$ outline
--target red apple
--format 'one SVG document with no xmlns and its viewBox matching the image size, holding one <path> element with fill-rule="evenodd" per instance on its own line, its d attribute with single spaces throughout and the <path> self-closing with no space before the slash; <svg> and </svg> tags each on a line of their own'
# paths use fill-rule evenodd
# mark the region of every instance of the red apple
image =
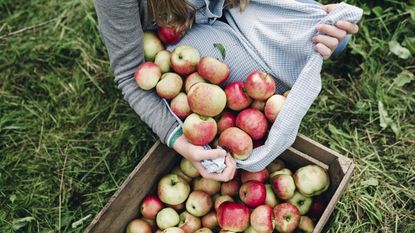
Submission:
<svg viewBox="0 0 415 233">
<path fill-rule="evenodd" d="M 281 95 L 273 95 L 267 100 L 266 105 L 264 111 L 266 117 L 270 122 L 274 122 L 282 108 L 282 107 L 285 102 L 286 97 L 285 97 Z"/>
<path fill-rule="evenodd" d="M 185 93 L 181 92 L 178 95 L 171 100 L 170 106 L 172 110 L 180 119 L 184 120 L 192 113 L 190 107 L 188 103 L 187 96 Z"/>
<path fill-rule="evenodd" d="M 283 203 L 278 205 L 273 209 L 275 224 L 275 229 L 279 232 L 292 232 L 297 228 L 300 218 L 300 214 L 298 210 L 294 205 L 287 203 Z"/>
<path fill-rule="evenodd" d="M 306 233 L 312 233 L 314 229 L 314 224 L 312 220 L 307 216 L 301 216 L 300 219 L 298 227 L 301 230 Z"/>
<path fill-rule="evenodd" d="M 235 178 L 227 182 L 222 183 L 221 186 L 221 194 L 223 195 L 236 196 L 238 195 L 240 186 L 240 182 Z"/>
<path fill-rule="evenodd" d="M 240 198 L 248 207 L 253 208 L 254 208 L 265 203 L 266 197 L 266 189 L 263 183 L 262 183 L 258 181 L 247 181 L 249 182 L 243 184 L 240 189 L 239 194 Z"/>
<path fill-rule="evenodd" d="M 222 112 L 226 105 L 226 96 L 224 91 L 218 86 L 213 84 L 205 83 L 198 83 L 193 85 L 188 94 L 188 99 L 189 105 L 192 111 L 201 115 L 206 116 L 211 116 L 211 117 L 219 115 Z"/>
<path fill-rule="evenodd" d="M 144 218 L 153 219 L 155 218 L 157 214 L 164 206 L 160 199 L 156 196 L 152 195 L 148 196 L 146 196 L 143 201 L 140 208 L 140 211 Z"/>
<path fill-rule="evenodd" d="M 238 111 L 239 111 L 246 108 L 252 103 L 252 99 L 248 96 L 245 90 L 243 82 L 233 82 L 235 83 L 228 84 L 225 89 L 225 92 L 227 100 L 227 107 L 233 110 Z"/>
<path fill-rule="evenodd" d="M 180 92 L 182 88 L 183 83 L 182 78 L 178 75 L 174 73 L 169 72 L 162 75 L 160 80 L 157 84 L 156 87 L 157 94 L 161 97 L 169 100 L 172 99 L 177 96 Z"/>
<path fill-rule="evenodd" d="M 308 165 L 298 169 L 293 176 L 296 185 L 299 192 L 305 196 L 308 197 L 319 195 L 328 189 L 330 183 L 330 179 L 327 171 L 320 167 L 316 165 Z"/>
<path fill-rule="evenodd" d="M 170 71 L 170 66 L 171 52 L 167 50 L 163 50 L 159 52 L 158 52 L 155 58 L 154 63 L 160 67 L 162 73 L 166 73 Z"/>
<path fill-rule="evenodd" d="M 232 156 L 236 159 L 240 160 L 244 160 L 248 158 L 253 149 L 253 145 L 251 137 L 246 133 L 240 129 L 235 127 L 231 127 L 222 132 L 220 135 L 218 143 L 219 146 L 225 149 L 228 149 Z"/>
<path fill-rule="evenodd" d="M 217 126 L 215 121 L 213 118 L 209 117 L 202 116 L 195 113 L 190 114 L 184 122 L 183 127 L 183 132 L 184 136 L 188 139 L 190 143 L 200 146 L 208 144 L 215 138 L 217 131 Z"/>
<path fill-rule="evenodd" d="M 216 213 L 215 211 L 210 211 L 208 214 L 204 215 L 201 219 L 202 226 L 207 228 L 212 229 L 218 226 L 218 222 L 217 218 Z"/>
<path fill-rule="evenodd" d="M 229 68 L 226 64 L 219 61 L 215 58 L 211 57 L 202 57 L 198 65 L 198 73 L 205 79 L 214 84 L 220 84 L 227 80 L 229 76 L 230 72 Z"/>
<path fill-rule="evenodd" d="M 272 185 L 269 184 L 265 184 L 266 190 L 266 197 L 265 204 L 268 205 L 272 207 L 274 207 L 279 203 L 275 195 L 275 194 L 272 189 Z"/>
<path fill-rule="evenodd" d="M 256 100 L 266 100 L 270 97 L 275 93 L 276 85 L 274 80 L 272 76 L 271 75 L 264 72 L 258 71 L 254 71 L 249 75 L 245 81 L 245 87 L 247 94 L 251 97 Z"/>
<path fill-rule="evenodd" d="M 224 202 L 229 201 L 234 202 L 233 198 L 231 196 L 227 195 L 224 195 L 217 197 L 214 202 L 214 209 L 217 211 L 220 205 Z"/>
<path fill-rule="evenodd" d="M 199 176 L 200 176 L 200 174 L 196 168 L 193 165 L 191 161 L 186 159 L 182 158 L 180 165 L 180 168 L 183 173 L 187 176 L 191 178 L 195 178 Z"/>
<path fill-rule="evenodd" d="M 318 197 L 313 197 L 312 203 L 309 212 L 310 216 L 317 218 L 321 216 L 323 213 L 327 205 L 326 203 L 321 196 L 316 196 Z"/>
<path fill-rule="evenodd" d="M 157 36 L 157 35 L 151 32 L 144 32 L 143 40 L 144 48 L 144 56 L 146 61 L 154 61 L 155 58 L 157 53 L 165 49 L 162 43 Z"/>
<path fill-rule="evenodd" d="M 260 205 L 253 210 L 250 217 L 250 222 L 255 231 L 263 233 L 272 233 L 274 229 L 273 220 L 273 208 L 267 205 Z"/>
<path fill-rule="evenodd" d="M 255 109 L 249 108 L 244 110 L 239 113 L 236 119 L 236 126 L 240 128 L 248 134 L 254 140 L 258 140 L 264 137 L 268 129 L 268 123 L 263 113 Z"/>
<path fill-rule="evenodd" d="M 184 212 L 180 214 L 179 219 L 180 219 L 179 222 L 178 228 L 179 227 L 186 233 L 192 233 L 201 228 L 201 223 L 200 219 L 185 211 Z"/>
<path fill-rule="evenodd" d="M 185 92 L 188 93 L 189 93 L 191 87 L 197 83 L 206 83 L 206 81 L 199 73 L 195 72 L 191 74 L 185 79 Z"/>
<path fill-rule="evenodd" d="M 167 26 L 159 26 L 158 29 L 158 33 L 160 40 L 164 42 L 166 44 L 176 44 L 182 38 L 185 33 L 185 31 L 178 28 Z"/>
<path fill-rule="evenodd" d="M 215 180 L 202 177 L 198 179 L 196 179 L 194 181 L 193 186 L 193 190 L 196 191 L 203 191 L 210 195 L 211 196 L 216 194 L 220 192 L 221 184 L 220 182 Z"/>
<path fill-rule="evenodd" d="M 244 205 L 239 203 L 229 202 L 224 202 L 219 206 L 217 213 L 217 217 L 219 225 L 223 230 L 231 231 L 235 232 L 239 232 L 243 231 L 248 228 L 249 224 L 250 216 L 249 208 Z"/>
<path fill-rule="evenodd" d="M 292 176 L 288 175 L 278 175 L 272 180 L 272 184 L 276 195 L 277 195 L 277 197 L 283 200 L 287 200 L 291 198 L 294 195 L 296 187 L 293 179 Z"/>
<path fill-rule="evenodd" d="M 252 108 L 260 111 L 264 111 L 265 106 L 266 102 L 267 101 L 259 100 L 254 100 L 250 106 Z"/>
<path fill-rule="evenodd" d="M 223 111 L 217 123 L 219 133 L 223 132 L 224 130 L 231 127 L 235 127 L 236 118 L 236 114 L 230 111 L 226 110 L 224 111 Z"/>
<path fill-rule="evenodd" d="M 243 170 L 241 173 L 241 181 L 242 183 L 246 183 L 246 182 L 255 180 L 260 182 L 263 183 L 268 179 L 269 175 L 268 170 L 264 169 L 257 172 L 251 172 Z"/>
<path fill-rule="evenodd" d="M 191 214 L 197 217 L 201 217 L 209 212 L 213 204 L 209 194 L 206 193 L 202 191 L 193 191 L 189 196 L 186 202 L 186 210 Z"/>
<path fill-rule="evenodd" d="M 284 168 L 285 168 L 285 162 L 280 159 L 276 159 L 267 166 L 267 170 L 268 170 L 270 174 L 276 171 L 278 171 Z"/>
<path fill-rule="evenodd" d="M 199 52 L 195 48 L 185 45 L 180 45 L 175 48 L 172 53 L 170 64 L 174 71 L 179 74 L 182 75 L 188 75 L 196 71 L 197 70 L 197 66 L 200 60 L 200 56 Z"/>
<path fill-rule="evenodd" d="M 145 62 L 140 65 L 134 75 L 135 80 L 137 84 L 141 89 L 145 90 L 149 90 L 155 87 L 161 76 L 161 71 L 159 67 L 155 64 L 151 62 Z"/>
<path fill-rule="evenodd" d="M 189 195 L 190 191 L 190 187 L 188 183 L 183 179 L 177 175 L 175 174 L 170 174 L 165 176 L 159 181 L 158 186 L 158 196 L 162 202 L 163 202 L 170 205 L 176 205 L 182 203 L 186 200 Z"/>
<path fill-rule="evenodd" d="M 133 219 L 128 225 L 126 231 L 128 233 L 151 233 L 152 231 L 150 224 L 145 221 L 141 219 Z"/>
</svg>

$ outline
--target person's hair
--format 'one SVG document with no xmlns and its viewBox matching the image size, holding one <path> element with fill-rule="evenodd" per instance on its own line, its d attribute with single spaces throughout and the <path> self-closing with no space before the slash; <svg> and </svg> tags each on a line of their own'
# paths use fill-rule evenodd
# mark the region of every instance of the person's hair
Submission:
<svg viewBox="0 0 415 233">
<path fill-rule="evenodd" d="M 195 13 L 195 9 L 185 0 L 148 0 L 148 4 L 150 20 L 154 20 L 159 26 L 171 26 L 177 28 L 181 27 L 190 28 L 194 20 Z M 229 9 L 238 5 L 239 5 L 241 11 L 243 11 L 249 2 L 249 0 L 225 0 L 225 8 Z"/>
</svg>

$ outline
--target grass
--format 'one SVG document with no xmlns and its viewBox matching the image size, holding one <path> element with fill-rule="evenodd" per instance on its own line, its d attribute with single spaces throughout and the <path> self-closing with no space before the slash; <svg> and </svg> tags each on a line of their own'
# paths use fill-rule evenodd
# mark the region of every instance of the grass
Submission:
<svg viewBox="0 0 415 233">
<path fill-rule="evenodd" d="M 96 27 L 97 23 L 92 1 L 86 0 L 46 1 L 42 0 L 23 1 L 3 0 L 0 4 L 0 207 L 0 232 L 81 232 L 104 205 L 157 138 L 123 100 L 119 90 L 115 87 L 107 56 Z M 365 9 L 364 18 L 359 25 L 361 29 L 349 45 L 349 49 L 339 57 L 326 62 L 323 71 L 323 90 L 304 120 L 300 132 L 354 160 L 357 166 L 351 183 L 338 204 L 330 222 L 330 232 L 415 232 L 415 77 L 415 1 L 363 1 L 351 0 L 347 1 Z"/>
</svg>

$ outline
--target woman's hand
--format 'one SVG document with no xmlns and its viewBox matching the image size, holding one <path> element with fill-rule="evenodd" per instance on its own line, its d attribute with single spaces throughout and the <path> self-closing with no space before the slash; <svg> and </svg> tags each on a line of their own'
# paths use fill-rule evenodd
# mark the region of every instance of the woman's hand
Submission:
<svg viewBox="0 0 415 233">
<path fill-rule="evenodd" d="M 231 180 L 234 176 L 236 171 L 236 161 L 223 149 L 216 149 L 206 150 L 201 146 L 196 146 L 192 144 L 186 139 L 184 135 L 181 135 L 175 142 L 173 146 L 176 152 L 177 152 L 187 159 L 191 161 L 193 165 L 199 172 L 202 176 L 206 178 L 224 182 Z M 225 157 L 225 161 L 226 167 L 224 171 L 220 174 L 216 173 L 210 173 L 201 165 L 200 161 L 203 160 L 220 158 L 221 157 Z"/>
<path fill-rule="evenodd" d="M 328 59 L 339 44 L 343 40 L 347 34 L 353 34 L 357 33 L 359 29 L 357 25 L 346 21 L 338 21 L 335 26 L 325 24 L 321 24 L 317 26 L 317 30 L 322 33 L 326 35 L 318 35 L 313 38 L 313 42 L 315 43 L 315 50 L 321 54 L 324 59 Z M 323 7 L 326 12 L 330 12 L 337 4 L 330 4 Z"/>
</svg>

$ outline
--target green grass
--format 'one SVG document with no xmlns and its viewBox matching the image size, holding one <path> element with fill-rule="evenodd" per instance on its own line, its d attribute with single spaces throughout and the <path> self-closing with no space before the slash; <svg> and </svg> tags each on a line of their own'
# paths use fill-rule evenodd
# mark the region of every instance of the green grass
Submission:
<svg viewBox="0 0 415 233">
<path fill-rule="evenodd" d="M 85 228 L 140 160 L 157 138 L 123 100 L 119 91 L 114 85 L 105 50 L 96 27 L 97 23 L 91 0 L 44 1 L 1 0 L 0 8 L 0 232 L 80 232 Z M 366 13 L 360 24 L 361 29 L 349 45 L 349 50 L 337 58 L 326 62 L 323 72 L 323 90 L 304 120 L 300 132 L 354 160 L 357 166 L 351 183 L 338 204 L 330 222 L 330 232 L 415 232 L 415 59 L 415 1 L 362 1 L 352 0 L 348 2 L 364 8 Z M 399 54 L 394 40 L 407 49 Z M 19 29 L 26 29 L 15 34 Z"/>
</svg>

